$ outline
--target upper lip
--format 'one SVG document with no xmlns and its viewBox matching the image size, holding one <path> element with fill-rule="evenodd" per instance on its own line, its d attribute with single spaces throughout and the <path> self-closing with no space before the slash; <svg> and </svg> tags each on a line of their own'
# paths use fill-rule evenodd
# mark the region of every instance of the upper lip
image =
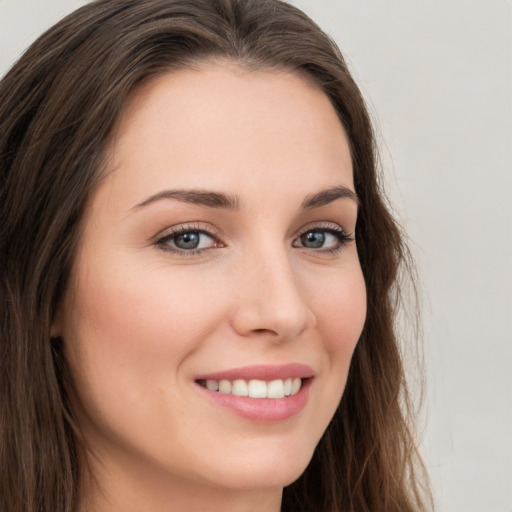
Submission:
<svg viewBox="0 0 512 512">
<path fill-rule="evenodd" d="M 196 380 L 228 380 L 232 381 L 238 379 L 249 380 L 254 379 L 268 381 L 280 379 L 296 378 L 297 377 L 303 379 L 313 377 L 315 373 L 313 369 L 308 365 L 297 363 L 291 363 L 282 365 L 258 365 L 235 368 L 200 375 L 196 377 Z"/>
</svg>

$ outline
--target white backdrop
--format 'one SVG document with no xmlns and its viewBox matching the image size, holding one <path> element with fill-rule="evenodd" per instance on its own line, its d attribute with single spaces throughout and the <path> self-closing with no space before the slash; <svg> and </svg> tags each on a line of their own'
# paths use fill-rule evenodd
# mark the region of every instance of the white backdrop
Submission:
<svg viewBox="0 0 512 512">
<path fill-rule="evenodd" d="M 402 221 L 413 240 L 426 297 L 424 315 L 427 349 L 428 393 L 424 442 L 424 450 L 434 483 L 439 512 L 512 512 L 512 96 L 512 0 L 298 0 L 293 2 L 311 15 L 339 44 L 374 113 L 382 139 L 382 152 L 390 189 Z M 66 13 L 83 4 L 85 0 L 0 0 L 0 75 L 4 74 L 20 53 L 42 31 Z"/>
</svg>

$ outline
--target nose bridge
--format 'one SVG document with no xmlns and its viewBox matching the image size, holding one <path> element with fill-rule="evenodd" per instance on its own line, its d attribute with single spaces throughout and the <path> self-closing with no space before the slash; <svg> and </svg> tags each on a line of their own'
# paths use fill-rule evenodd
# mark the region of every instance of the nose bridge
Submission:
<svg viewBox="0 0 512 512">
<path fill-rule="evenodd" d="M 270 333 L 280 338 L 291 338 L 296 337 L 315 322 L 314 316 L 308 307 L 299 278 L 292 265 L 291 257 L 284 244 L 275 243 L 262 243 L 257 250 L 248 252 L 244 258 L 237 286 L 237 298 L 235 307 L 234 326 L 239 333 L 246 335 L 257 333 Z"/>
</svg>

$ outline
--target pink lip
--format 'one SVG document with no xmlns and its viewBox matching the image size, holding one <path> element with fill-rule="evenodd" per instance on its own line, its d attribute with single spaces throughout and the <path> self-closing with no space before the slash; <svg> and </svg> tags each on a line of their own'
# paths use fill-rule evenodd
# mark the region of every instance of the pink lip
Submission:
<svg viewBox="0 0 512 512">
<path fill-rule="evenodd" d="M 305 406 L 307 402 L 314 375 L 313 369 L 307 365 L 297 364 L 290 364 L 277 366 L 263 365 L 232 369 L 198 376 L 196 381 L 213 380 L 257 379 L 266 381 L 299 377 L 304 380 L 298 394 L 281 398 L 266 398 L 262 399 L 236 396 L 231 394 L 224 394 L 217 391 L 211 391 L 197 383 L 198 390 L 214 403 L 223 407 L 244 418 L 257 422 L 269 423 L 286 420 L 299 413 Z"/>
<path fill-rule="evenodd" d="M 242 379 L 246 380 L 255 379 L 269 381 L 279 379 L 284 379 L 298 377 L 303 379 L 313 377 L 315 373 L 313 369 L 307 365 L 296 363 L 282 365 L 259 365 L 230 369 L 201 375 L 197 376 L 195 380 L 229 380 Z"/>
</svg>

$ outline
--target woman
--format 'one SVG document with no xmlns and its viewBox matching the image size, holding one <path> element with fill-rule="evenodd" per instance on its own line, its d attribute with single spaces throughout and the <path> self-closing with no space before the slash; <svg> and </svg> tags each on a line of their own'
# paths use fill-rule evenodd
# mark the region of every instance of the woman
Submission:
<svg viewBox="0 0 512 512">
<path fill-rule="evenodd" d="M 2 236 L 1 435 L 1 509 L 16 512 L 132 510 L 399 511 L 425 510 L 413 436 L 403 406 L 408 399 L 393 326 L 398 269 L 408 260 L 401 236 L 387 209 L 378 185 L 372 131 L 364 103 L 335 45 L 300 11 L 277 0 L 160 1 L 98 0 L 71 14 L 35 42 L 0 84 L 0 128 Z"/>
</svg>

